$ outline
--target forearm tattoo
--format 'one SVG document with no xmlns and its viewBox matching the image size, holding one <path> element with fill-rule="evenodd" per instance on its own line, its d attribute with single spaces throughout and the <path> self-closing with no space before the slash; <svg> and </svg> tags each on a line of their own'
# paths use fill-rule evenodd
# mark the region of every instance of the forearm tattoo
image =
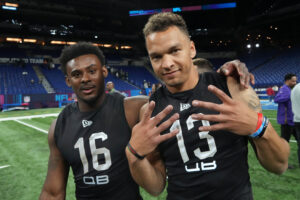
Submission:
<svg viewBox="0 0 300 200">
<path fill-rule="evenodd" d="M 249 93 L 248 103 L 248 107 L 258 112 L 261 112 L 262 111 L 260 102 L 256 94 L 251 93 L 250 95 Z"/>
</svg>

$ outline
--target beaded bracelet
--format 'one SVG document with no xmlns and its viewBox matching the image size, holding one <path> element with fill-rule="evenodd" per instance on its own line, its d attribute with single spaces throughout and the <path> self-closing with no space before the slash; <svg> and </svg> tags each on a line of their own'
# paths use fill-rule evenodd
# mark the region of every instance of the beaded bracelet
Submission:
<svg viewBox="0 0 300 200">
<path fill-rule="evenodd" d="M 146 156 L 142 156 L 137 153 L 130 144 L 129 142 L 127 145 L 128 150 L 136 157 L 140 160 L 144 159 L 145 157 Z"/>
</svg>

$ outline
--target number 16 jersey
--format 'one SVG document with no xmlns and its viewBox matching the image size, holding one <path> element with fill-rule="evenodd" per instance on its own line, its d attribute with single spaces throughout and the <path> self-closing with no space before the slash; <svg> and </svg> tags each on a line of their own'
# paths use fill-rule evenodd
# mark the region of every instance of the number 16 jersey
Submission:
<svg viewBox="0 0 300 200">
<path fill-rule="evenodd" d="M 97 200 L 95 199 L 108 200 L 116 199 L 123 200 L 137 200 L 141 199 L 139 192 L 139 188 L 132 178 L 130 173 L 128 164 L 125 153 L 125 148 L 131 136 L 131 130 L 126 120 L 123 103 L 125 98 L 115 94 L 106 94 L 105 100 L 97 110 L 90 112 L 80 112 L 77 103 L 70 104 L 60 114 L 57 121 L 55 131 L 55 141 L 58 148 L 66 161 L 72 168 L 74 176 L 74 180 L 76 185 L 76 198 L 82 200 Z"/>
</svg>

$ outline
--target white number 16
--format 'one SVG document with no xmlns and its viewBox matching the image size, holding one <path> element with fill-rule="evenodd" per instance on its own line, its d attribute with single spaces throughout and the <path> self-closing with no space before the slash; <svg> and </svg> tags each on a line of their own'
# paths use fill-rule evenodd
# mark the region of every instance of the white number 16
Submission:
<svg viewBox="0 0 300 200">
<path fill-rule="evenodd" d="M 98 171 L 106 170 L 112 165 L 110 152 L 107 148 L 103 147 L 99 148 L 96 147 L 96 140 L 99 139 L 103 141 L 107 140 L 107 136 L 108 135 L 103 132 L 98 132 L 100 133 L 94 133 L 90 136 L 89 140 L 90 152 L 91 150 L 93 168 Z M 79 149 L 80 158 L 82 163 L 83 167 L 84 174 L 86 174 L 89 170 L 87 157 L 86 156 L 84 145 L 84 141 L 82 137 L 80 137 L 74 146 L 75 149 Z M 103 164 L 99 164 L 98 159 L 98 155 L 101 155 L 99 154 L 103 154 L 105 161 Z"/>
</svg>

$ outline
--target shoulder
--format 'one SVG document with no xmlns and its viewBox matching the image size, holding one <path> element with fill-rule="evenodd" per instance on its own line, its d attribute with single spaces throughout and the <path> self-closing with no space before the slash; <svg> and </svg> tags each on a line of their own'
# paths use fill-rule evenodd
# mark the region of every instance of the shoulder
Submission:
<svg viewBox="0 0 300 200">
<path fill-rule="evenodd" d="M 76 112 L 78 109 L 77 102 L 72 102 L 74 103 L 71 103 L 65 106 L 62 111 L 61 111 L 59 115 L 67 115 L 71 113 Z"/>
<path fill-rule="evenodd" d="M 57 119 L 54 119 L 51 124 L 48 132 L 48 142 L 50 147 L 52 146 L 56 146 L 55 143 L 55 133 L 54 135 L 56 126 Z"/>
<path fill-rule="evenodd" d="M 227 77 L 219 73 L 215 72 L 205 72 L 199 75 L 199 80 L 200 84 L 209 85 L 213 85 L 217 86 L 220 89 L 224 91 L 225 90 L 227 90 L 227 85 L 226 83 Z"/>
<path fill-rule="evenodd" d="M 133 113 L 139 112 L 140 108 L 149 101 L 149 97 L 148 96 L 140 95 L 138 96 L 132 97 L 128 97 L 124 99 L 124 106 L 125 112 L 135 112 Z"/>
<path fill-rule="evenodd" d="M 63 108 L 63 109 L 59 114 L 56 121 L 58 122 L 54 124 L 59 124 L 64 123 L 64 121 L 68 119 L 70 115 L 71 115 L 77 112 L 78 111 L 79 111 L 78 109 L 77 102 L 72 102 L 74 103 L 69 104 Z"/>
<path fill-rule="evenodd" d="M 139 105 L 140 105 L 140 107 L 149 101 L 149 97 L 144 95 L 138 95 L 140 96 L 128 97 L 124 98 L 124 102 L 125 108 L 126 110 L 126 107 L 133 107 Z"/>
<path fill-rule="evenodd" d="M 106 98 L 123 99 L 125 98 L 121 93 L 117 92 L 110 92 L 112 93 L 108 93 L 106 94 Z"/>
<path fill-rule="evenodd" d="M 286 85 L 285 84 L 279 89 L 282 91 L 289 91 L 291 89 Z"/>
<path fill-rule="evenodd" d="M 219 73 L 212 71 L 214 72 L 205 72 L 199 75 L 200 79 L 200 80 L 204 80 L 208 82 L 213 82 L 226 81 L 226 76 L 223 75 Z"/>
<path fill-rule="evenodd" d="M 151 102 L 151 100 L 155 101 L 160 98 L 161 98 L 161 97 L 167 90 L 165 85 L 162 85 L 162 86 L 157 89 L 157 90 L 152 93 L 149 99 Z"/>
<path fill-rule="evenodd" d="M 299 92 L 300 90 L 300 83 L 297 83 L 292 90 L 292 91 Z"/>
<path fill-rule="evenodd" d="M 148 96 L 140 95 L 141 96 L 129 97 L 125 98 L 124 101 L 124 107 L 126 118 L 128 123 L 131 128 L 137 123 L 139 119 L 139 115 L 141 107 L 149 101 L 149 97 Z"/>
<path fill-rule="evenodd" d="M 228 84 L 227 77 L 219 73 L 215 72 L 206 72 L 204 73 L 199 75 L 199 84 L 197 85 L 202 85 L 199 87 L 206 87 L 209 85 L 213 85 L 215 86 L 224 92 L 228 95 L 230 96 L 230 93 L 228 88 Z"/>
<path fill-rule="evenodd" d="M 292 89 L 291 94 L 294 95 L 299 95 L 300 93 L 300 83 L 299 83 Z"/>
<path fill-rule="evenodd" d="M 57 118 L 52 123 L 49 130 L 48 138 L 51 136 L 56 143 L 64 133 L 64 131 L 68 123 L 69 122 L 73 120 L 75 115 L 79 113 L 79 109 L 77 105 L 77 102 L 73 102 L 73 103 L 67 105 L 60 113 Z"/>
</svg>

